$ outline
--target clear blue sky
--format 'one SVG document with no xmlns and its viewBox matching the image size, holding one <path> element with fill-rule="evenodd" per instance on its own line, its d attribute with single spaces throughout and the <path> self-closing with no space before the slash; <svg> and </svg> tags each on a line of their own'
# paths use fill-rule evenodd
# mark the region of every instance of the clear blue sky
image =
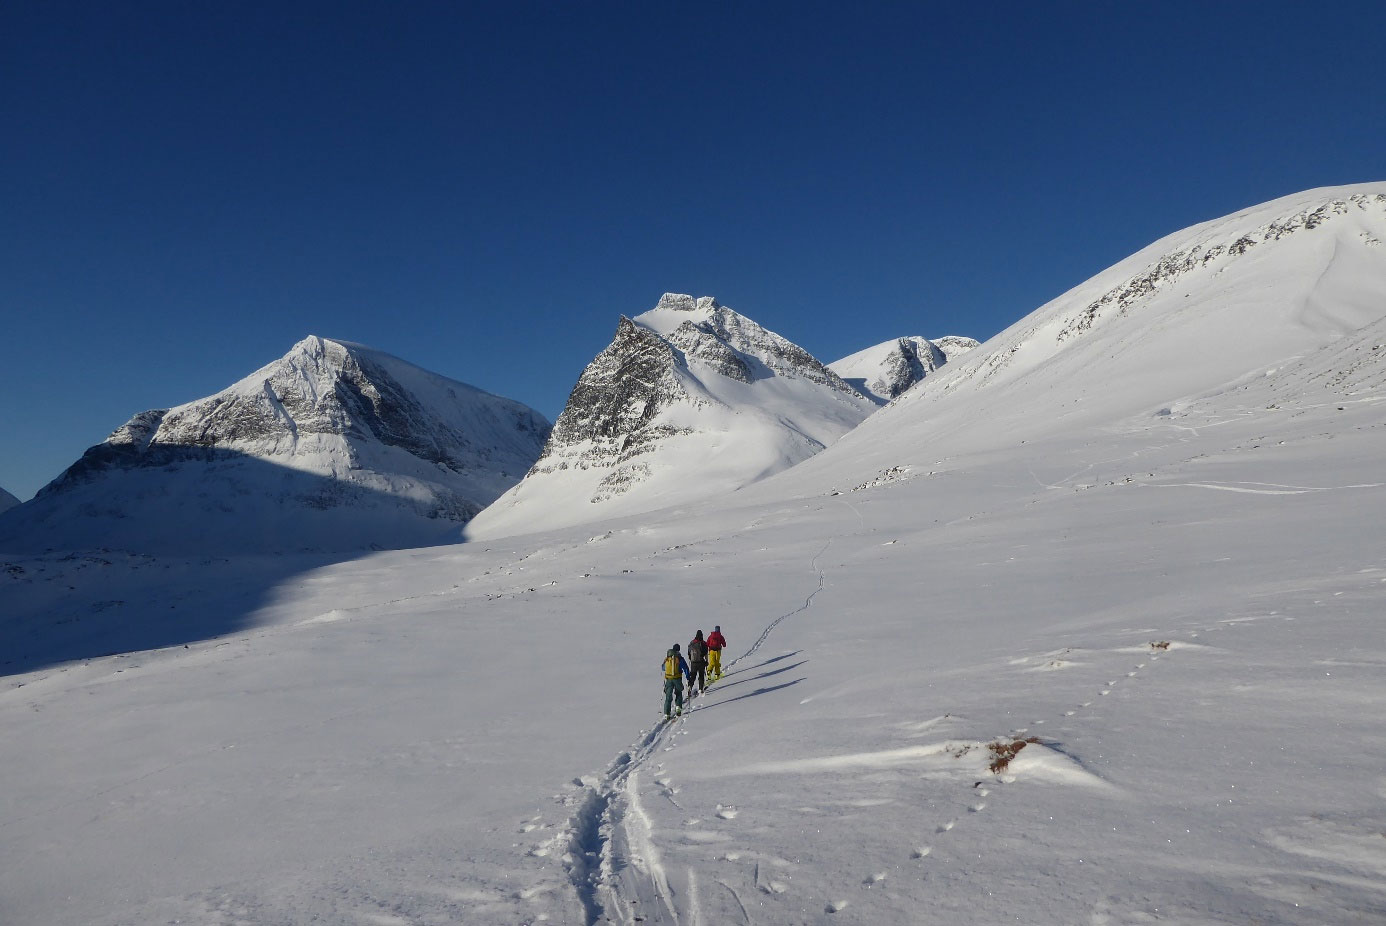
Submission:
<svg viewBox="0 0 1386 926">
<path fill-rule="evenodd" d="M 714 296 L 829 360 L 904 334 L 988 336 L 1164 233 L 1308 187 L 1386 179 L 1386 3 L 521 3 L 70 2 L 9 0 L 0 10 L 0 485 L 24 499 L 134 413 L 208 396 L 277 357 L 308 333 L 362 342 L 556 416 L 582 367 L 609 341 L 619 315 L 642 312 L 666 290 Z"/>
</svg>

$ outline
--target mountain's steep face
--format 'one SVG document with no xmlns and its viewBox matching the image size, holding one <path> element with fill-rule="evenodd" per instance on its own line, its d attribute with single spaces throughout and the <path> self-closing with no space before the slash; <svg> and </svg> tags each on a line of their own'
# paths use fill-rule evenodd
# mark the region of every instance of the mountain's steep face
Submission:
<svg viewBox="0 0 1386 926">
<path fill-rule="evenodd" d="M 643 429 L 671 404 L 688 396 L 675 372 L 683 363 L 672 346 L 653 332 L 622 316 L 612 342 L 587 366 L 571 393 L 543 453 L 544 459 L 560 452 L 563 447 L 592 443 L 596 452 L 604 452 L 623 442 L 626 437 Z"/>
<path fill-rule="evenodd" d="M 105 545 L 148 550 L 178 543 L 179 531 L 192 534 L 189 549 L 343 550 L 400 546 L 435 541 L 450 524 L 461 524 L 519 480 L 538 455 L 551 429 L 544 418 L 525 406 L 426 371 L 364 346 L 309 336 L 281 358 L 218 394 L 176 408 L 140 412 L 41 491 L 34 502 L 0 524 L 0 540 L 18 541 L 23 530 L 44 546 Z"/>
<path fill-rule="evenodd" d="M 916 335 L 882 343 L 829 364 L 829 368 L 859 392 L 867 395 L 880 404 L 889 402 L 945 364 L 948 360 L 976 347 L 980 342 L 970 338 L 952 336 L 931 340 Z"/>
<path fill-rule="evenodd" d="M 850 430 L 873 410 L 874 405 L 804 349 L 708 297 L 666 294 L 653 309 L 632 319 L 622 316 L 614 339 L 581 374 L 541 456 L 521 483 L 468 525 L 467 536 L 475 538 L 549 528 L 691 501 L 736 489 L 803 460 Z"/>
<path fill-rule="evenodd" d="M 8 510 L 19 505 L 20 503 L 19 499 L 12 494 L 0 487 L 0 512 Z"/>
</svg>

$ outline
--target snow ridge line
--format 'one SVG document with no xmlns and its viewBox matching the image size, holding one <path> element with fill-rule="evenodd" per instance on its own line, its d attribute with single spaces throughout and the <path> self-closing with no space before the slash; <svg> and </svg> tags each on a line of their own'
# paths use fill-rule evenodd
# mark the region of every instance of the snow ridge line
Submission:
<svg viewBox="0 0 1386 926">
<path fill-rule="evenodd" d="M 805 600 L 801 606 L 778 617 L 767 626 L 759 637 L 747 651 L 727 664 L 728 668 L 753 655 L 763 644 L 778 625 L 788 618 L 803 612 L 811 606 L 814 598 L 824 589 L 824 572 L 818 565 L 818 561 L 827 551 L 835 538 L 830 538 L 824 546 L 811 560 L 811 566 L 817 574 L 818 583 L 817 587 Z"/>
</svg>

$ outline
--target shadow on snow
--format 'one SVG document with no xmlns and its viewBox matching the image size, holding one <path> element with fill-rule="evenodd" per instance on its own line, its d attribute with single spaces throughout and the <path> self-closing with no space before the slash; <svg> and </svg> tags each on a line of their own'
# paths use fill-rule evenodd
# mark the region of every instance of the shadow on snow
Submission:
<svg viewBox="0 0 1386 926">
<path fill-rule="evenodd" d="M 206 641 L 244 630 L 280 585 L 305 572 L 381 550 L 432 546 L 456 537 L 460 519 L 468 515 L 458 500 L 434 506 L 338 479 L 298 471 L 241 454 L 188 447 L 186 454 L 158 466 L 110 467 L 61 479 L 34 499 L 0 515 L 0 676 L 22 674 L 68 662 Z"/>
</svg>

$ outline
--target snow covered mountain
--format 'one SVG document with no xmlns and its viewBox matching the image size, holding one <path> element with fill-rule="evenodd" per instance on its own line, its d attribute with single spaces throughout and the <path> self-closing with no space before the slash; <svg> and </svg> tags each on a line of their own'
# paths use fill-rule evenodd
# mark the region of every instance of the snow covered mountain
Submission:
<svg viewBox="0 0 1386 926">
<path fill-rule="evenodd" d="M 655 308 L 632 319 L 622 316 L 614 339 L 581 374 L 540 458 L 522 482 L 469 524 L 466 535 L 472 539 L 544 529 L 673 505 L 724 494 L 803 461 L 840 437 L 874 410 L 873 404 L 802 348 L 710 298 L 665 293 Z"/>
<path fill-rule="evenodd" d="M 0 518 L 0 546 L 9 549 L 111 547 L 138 550 L 267 551 L 389 548 L 435 542 L 517 482 L 537 456 L 551 428 L 533 409 L 429 372 L 365 346 L 313 336 L 296 344 L 288 354 L 213 396 L 170 409 L 143 411 L 86 453 L 31 501 Z"/>
<path fill-rule="evenodd" d="M 971 338 L 952 336 L 931 340 L 915 335 L 885 342 L 855 353 L 827 365 L 857 391 L 884 405 L 950 360 L 978 346 L 979 342 Z"/>
<path fill-rule="evenodd" d="M 20 504 L 19 499 L 12 494 L 0 487 L 0 514 Z"/>
<path fill-rule="evenodd" d="M 94 926 L 163 922 L 695 923 L 950 924 L 1350 924 L 1386 919 L 1386 748 L 1377 707 L 1386 697 L 1381 617 L 1386 604 L 1386 183 L 1302 193 L 1172 235 L 1042 307 L 993 340 L 938 370 L 819 454 L 724 498 L 521 538 L 382 553 L 305 572 L 292 565 L 137 557 L 32 556 L 0 562 L 0 737 L 0 893 L 11 921 Z M 727 675 L 672 723 L 659 723 L 663 650 L 716 622 L 728 637 Z M 149 643 L 134 630 L 160 619 L 184 633 Z M 224 620 L 209 630 L 194 623 L 212 606 Z"/>
</svg>

